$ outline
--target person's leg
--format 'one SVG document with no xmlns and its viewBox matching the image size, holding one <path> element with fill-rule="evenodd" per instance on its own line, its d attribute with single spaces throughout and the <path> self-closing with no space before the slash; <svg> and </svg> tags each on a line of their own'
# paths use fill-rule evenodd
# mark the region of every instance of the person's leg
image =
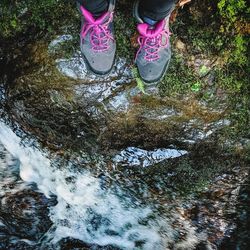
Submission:
<svg viewBox="0 0 250 250">
<path fill-rule="evenodd" d="M 153 20 L 158 21 L 162 20 L 170 14 L 175 4 L 176 0 L 140 0 L 139 5 L 139 13 L 141 17 L 147 17 Z"/>
<path fill-rule="evenodd" d="M 115 0 L 77 0 L 80 5 L 79 7 L 82 14 L 82 24 L 80 36 L 80 47 L 83 55 L 90 69 L 97 74 L 105 74 L 109 72 L 112 68 L 114 62 L 116 47 L 114 36 L 113 23 L 113 15 L 115 4 Z"/>
<path fill-rule="evenodd" d="M 109 1 L 107 0 L 77 0 L 80 4 L 81 5 L 93 14 L 97 16 L 102 14 L 103 13 L 108 10 L 109 5 Z"/>
</svg>

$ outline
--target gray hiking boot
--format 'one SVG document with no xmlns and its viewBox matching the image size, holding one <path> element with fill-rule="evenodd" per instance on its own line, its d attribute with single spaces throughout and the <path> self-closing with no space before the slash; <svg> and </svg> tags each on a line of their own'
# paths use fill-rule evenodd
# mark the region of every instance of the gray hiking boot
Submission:
<svg viewBox="0 0 250 250">
<path fill-rule="evenodd" d="M 138 10 L 138 1 L 134 7 L 134 15 L 137 19 L 139 23 L 137 26 L 137 29 L 139 33 L 138 42 L 140 47 L 137 52 L 135 60 L 139 73 L 144 82 L 149 84 L 159 82 L 164 75 L 169 65 L 170 60 L 171 56 L 170 38 L 169 25 L 169 17 L 166 18 L 158 22 L 153 26 L 151 26 L 143 21 L 139 15 Z"/>
<path fill-rule="evenodd" d="M 109 0 L 109 7 L 108 11 L 104 13 L 98 18 L 94 17 L 91 13 L 82 6 L 80 6 L 80 10 L 82 14 L 82 26 L 80 36 L 80 44 L 81 50 L 86 60 L 89 67 L 94 73 L 103 75 L 107 73 L 111 70 L 114 63 L 115 53 L 116 49 L 116 45 L 113 33 L 113 16 L 114 12 L 115 0 Z"/>
</svg>

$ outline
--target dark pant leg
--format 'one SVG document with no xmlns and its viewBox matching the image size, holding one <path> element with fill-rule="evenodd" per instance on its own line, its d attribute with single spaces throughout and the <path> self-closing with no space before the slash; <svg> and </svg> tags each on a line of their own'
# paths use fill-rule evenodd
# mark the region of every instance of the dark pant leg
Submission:
<svg viewBox="0 0 250 250">
<path fill-rule="evenodd" d="M 107 11 L 108 7 L 108 0 L 77 0 L 82 6 L 95 15 L 98 15 L 106 11 Z"/>
<path fill-rule="evenodd" d="M 152 19 L 156 21 L 159 21 L 163 19 L 168 16 L 171 12 L 173 8 L 176 1 L 177 0 L 140 0 L 139 7 L 139 12 L 141 17 L 147 17 Z"/>
</svg>

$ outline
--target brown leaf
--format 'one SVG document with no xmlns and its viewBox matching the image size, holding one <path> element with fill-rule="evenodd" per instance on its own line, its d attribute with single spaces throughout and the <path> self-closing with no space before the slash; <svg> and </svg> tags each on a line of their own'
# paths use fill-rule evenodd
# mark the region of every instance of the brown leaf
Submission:
<svg viewBox="0 0 250 250">
<path fill-rule="evenodd" d="M 179 7 L 182 7 L 186 4 L 192 1 L 190 0 L 180 0 L 178 4 Z"/>
<path fill-rule="evenodd" d="M 134 33 L 134 35 L 130 38 L 131 46 L 134 48 L 138 48 L 139 46 L 137 40 L 138 37 L 138 33 Z"/>
</svg>

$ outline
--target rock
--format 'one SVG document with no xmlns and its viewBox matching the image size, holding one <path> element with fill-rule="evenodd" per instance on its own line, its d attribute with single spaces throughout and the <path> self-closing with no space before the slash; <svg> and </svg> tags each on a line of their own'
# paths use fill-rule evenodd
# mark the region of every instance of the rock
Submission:
<svg viewBox="0 0 250 250">
<path fill-rule="evenodd" d="M 166 148 L 173 144 L 177 149 L 182 144 L 186 148 L 193 144 L 211 138 L 215 132 L 228 125 L 219 123 L 223 118 L 226 107 L 220 107 L 212 109 L 204 102 L 199 101 L 193 96 L 187 96 L 183 99 L 173 99 L 169 97 L 161 98 L 155 87 L 147 89 L 147 95 L 143 95 L 137 87 L 132 75 L 131 68 L 125 58 L 118 58 L 111 73 L 104 76 L 97 76 L 88 70 L 80 51 L 76 50 L 70 58 L 62 57 L 55 59 L 56 69 L 53 62 L 42 66 L 41 72 L 35 69 L 31 79 L 29 75 L 16 79 L 17 85 L 8 92 L 8 106 L 11 114 L 29 130 L 38 136 L 43 143 L 52 149 L 64 151 L 70 148 L 93 148 L 93 151 L 105 149 L 109 147 L 123 150 L 131 146 L 143 149 L 149 148 L 153 149 Z M 51 42 L 48 50 L 70 40 L 72 38 L 67 34 Z M 46 55 L 47 51 L 36 48 L 37 53 L 42 53 Z M 19 100 L 19 96 L 24 96 Z M 97 145 L 96 140 L 98 140 L 98 149 Z"/>
<path fill-rule="evenodd" d="M 37 246 L 33 244 L 30 245 L 26 242 L 21 239 L 16 238 L 14 237 L 10 237 L 10 239 L 8 235 L 5 235 L 3 239 L 2 239 L 0 235 L 0 249 L 3 250 L 7 249 L 10 250 L 31 250 L 38 249 L 38 246 Z"/>
<path fill-rule="evenodd" d="M 71 41 L 73 40 L 73 36 L 69 34 L 63 34 L 65 35 L 58 36 L 52 41 L 50 43 L 48 47 L 48 49 L 49 53 L 53 53 L 59 49 L 60 49 L 61 45 L 66 42 Z"/>
<path fill-rule="evenodd" d="M 68 237 L 69 238 L 65 238 L 61 240 L 56 244 L 58 248 L 59 247 L 62 250 L 66 250 L 70 249 L 75 250 L 88 250 L 90 249 L 90 245 L 81 241 L 82 240 L 79 240 Z"/>
<path fill-rule="evenodd" d="M 184 212 L 189 215 L 189 217 L 197 227 L 197 231 L 202 232 L 207 235 L 207 241 L 210 245 L 220 249 L 225 245 L 224 241 L 232 236 L 237 227 L 236 226 L 237 221 L 236 218 L 236 209 L 238 202 L 239 195 L 237 190 L 238 186 L 242 185 L 245 181 L 248 174 L 246 170 L 238 168 L 235 168 L 234 171 L 223 177 L 218 179 L 208 187 L 208 191 L 203 193 L 199 196 L 194 199 L 189 201 L 189 206 L 191 210 Z"/>
<path fill-rule="evenodd" d="M 51 222 L 49 218 L 49 212 L 48 207 L 55 205 L 56 201 L 53 199 L 48 199 L 41 193 L 34 190 L 35 186 L 25 184 L 19 177 L 19 169 L 20 163 L 18 159 L 15 159 L 0 143 L 0 238 L 2 233 L 4 234 L 3 238 L 7 238 L 6 244 L 15 244 L 11 240 L 12 235 L 25 239 L 34 240 L 38 240 L 48 230 L 51 225 Z M 8 245 L 7 249 L 11 249 L 11 245 Z M 25 247 L 21 248 L 21 244 L 19 249 L 26 249 Z M 24 241 L 22 244 L 27 245 Z"/>
<path fill-rule="evenodd" d="M 129 68 L 125 59 L 121 58 L 116 59 L 115 63 L 112 70 L 109 74 L 102 76 L 97 75 L 88 70 L 87 71 L 87 67 L 86 63 L 83 58 L 80 51 L 76 51 L 71 58 L 67 59 L 63 58 L 59 59 L 56 60 L 57 67 L 60 72 L 64 75 L 70 78 L 81 80 L 81 83 L 85 82 L 86 83 L 93 83 L 91 82 L 99 83 L 108 82 L 108 83 L 113 81 L 121 83 L 126 83 L 131 81 L 132 75 L 130 68 Z"/>
<path fill-rule="evenodd" d="M 48 213 L 49 213 L 48 206 L 55 205 L 55 201 L 50 201 L 42 194 L 29 189 L 25 189 L 20 191 L 10 193 L 6 193 L 1 199 L 0 210 L 0 217 L 7 228 L 9 234 L 13 234 L 24 238 L 33 240 L 37 240 L 49 229 L 52 224 L 49 218 Z M 12 188 L 17 188 L 16 186 Z"/>
<path fill-rule="evenodd" d="M 68 59 L 57 59 L 56 61 L 58 70 L 63 74 L 67 76 L 68 77 L 75 79 L 83 79 L 86 77 L 87 73 L 87 69 L 84 61 L 82 57 L 78 56 L 75 56 L 75 57 Z"/>
<path fill-rule="evenodd" d="M 246 178 L 246 173 L 241 167 L 232 172 L 232 166 L 225 166 L 227 158 L 223 158 L 215 136 L 221 129 L 231 125 L 231 121 L 225 118 L 226 108 L 223 104 L 212 108 L 195 93 L 180 98 L 160 97 L 155 88 L 147 91 L 147 95 L 143 95 L 137 87 L 132 75 L 131 68 L 125 59 L 118 58 L 111 73 L 105 76 L 98 76 L 88 71 L 80 51 L 76 50 L 70 58 L 63 56 L 54 60 L 47 53 L 54 53 L 66 41 L 70 41 L 73 37 L 65 35 L 51 42 L 48 49 L 41 54 L 39 44 L 34 46 L 35 58 L 24 58 L 30 64 L 27 71 L 21 70 L 14 82 L 6 91 L 5 86 L 1 85 L 0 93 L 1 113 L 32 137 L 42 144 L 53 155 L 54 149 L 61 158 L 57 163 L 60 167 L 58 172 L 70 171 L 65 180 L 62 175 L 61 187 L 54 187 L 63 206 L 58 206 L 54 218 L 49 216 L 49 210 L 56 202 L 47 198 L 36 190 L 35 186 L 26 186 L 18 176 L 18 161 L 7 162 L 0 154 L 0 162 L 4 167 L 0 175 L 4 182 L 0 182 L 1 205 L 0 210 L 0 237 L 3 248 L 29 249 L 30 245 L 38 248 L 44 246 L 66 249 L 120 249 L 115 246 L 103 246 L 87 243 L 70 237 L 62 239 L 52 246 L 43 237 L 52 225 L 51 218 L 55 222 L 48 235 L 53 237 L 53 230 L 60 227 L 68 237 L 70 225 L 78 234 L 79 228 L 86 230 L 92 238 L 96 237 L 96 232 L 101 228 L 100 238 L 107 235 L 116 239 L 120 221 L 113 220 L 118 228 L 105 230 L 108 224 L 112 228 L 110 217 L 117 218 L 121 212 L 134 216 L 136 211 L 140 216 L 132 217 L 133 223 L 122 227 L 120 231 L 121 239 L 125 234 L 130 244 L 139 248 L 147 244 L 164 243 L 166 247 L 180 249 L 215 249 L 223 244 L 224 240 L 231 236 L 236 227 L 235 219 L 240 189 Z M 211 61 L 202 57 L 193 57 L 190 63 L 202 79 L 211 69 Z M 85 171 L 89 173 L 91 181 L 81 188 L 73 182 Z M 180 51 L 186 51 L 186 45 L 178 39 L 176 46 Z M 141 217 L 143 205 L 154 212 Z M 145 225 L 153 231 L 154 237 L 145 235 Z M 95 214 L 88 206 L 100 209 Z M 5 156 L 5 150 L 0 147 L 0 151 Z M 137 235 L 136 228 L 143 228 Z M 103 202 L 103 206 L 98 208 L 99 202 Z M 106 176 L 102 178 L 95 179 L 95 176 Z M 211 86 L 213 79 L 207 80 Z M 85 208 L 89 213 L 81 213 Z M 135 210 L 127 211 L 130 206 Z M 61 164 L 65 160 L 69 165 Z M 104 209 L 110 209 L 103 215 Z M 99 198 L 96 203 L 93 197 Z M 86 205 L 83 200 L 89 199 Z"/>
<path fill-rule="evenodd" d="M 148 151 L 133 147 L 129 147 L 124 150 L 123 150 L 113 158 L 113 161 L 115 165 L 120 165 L 124 166 L 129 167 L 137 166 L 146 167 L 157 164 L 158 163 L 167 159 L 170 159 L 180 157 L 187 154 L 188 152 L 184 150 L 170 149 L 157 149 L 153 151 Z"/>
<path fill-rule="evenodd" d="M 68 237 L 61 240 L 57 244 L 60 248 L 60 250 L 66 250 L 70 249 L 73 250 L 120 250 L 120 248 L 114 246 L 108 245 L 104 246 L 100 246 L 95 244 L 88 244 L 83 242 L 79 240 Z"/>
</svg>

